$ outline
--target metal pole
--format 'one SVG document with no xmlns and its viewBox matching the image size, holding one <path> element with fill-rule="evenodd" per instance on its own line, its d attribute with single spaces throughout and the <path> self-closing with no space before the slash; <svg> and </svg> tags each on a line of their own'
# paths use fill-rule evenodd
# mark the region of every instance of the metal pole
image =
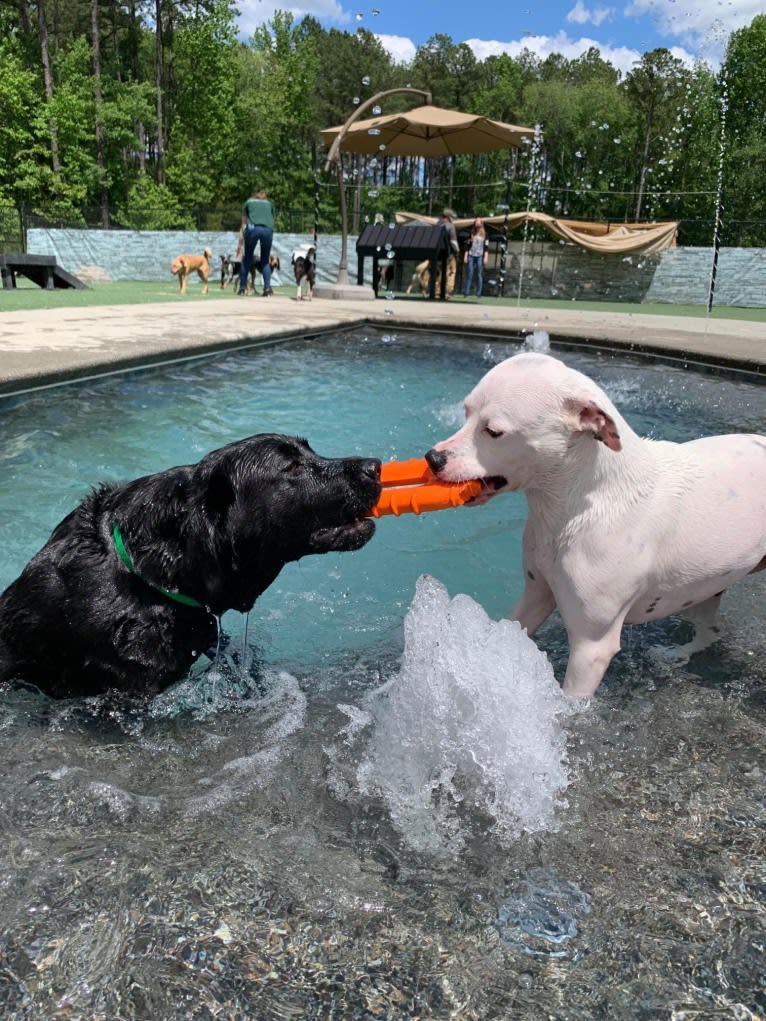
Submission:
<svg viewBox="0 0 766 1021">
<path fill-rule="evenodd" d="M 320 182 L 316 177 L 314 180 L 314 214 L 313 237 L 313 243 L 316 254 L 318 239 L 318 231 L 320 211 Z"/>
</svg>

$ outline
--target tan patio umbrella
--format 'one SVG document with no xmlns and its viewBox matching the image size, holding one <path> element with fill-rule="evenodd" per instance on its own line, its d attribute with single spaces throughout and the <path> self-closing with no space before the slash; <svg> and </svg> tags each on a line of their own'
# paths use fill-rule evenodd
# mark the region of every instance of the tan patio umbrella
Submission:
<svg viewBox="0 0 766 1021">
<path fill-rule="evenodd" d="M 386 156 L 405 156 L 438 157 L 486 152 L 519 146 L 524 138 L 534 138 L 534 129 L 505 123 L 477 115 L 445 109 L 428 104 L 406 112 L 380 116 L 355 122 L 348 128 L 340 146 L 341 151 L 363 154 L 374 154 L 384 151 Z M 338 126 L 323 130 L 321 134 L 324 144 L 330 147 L 345 126 Z"/>
</svg>

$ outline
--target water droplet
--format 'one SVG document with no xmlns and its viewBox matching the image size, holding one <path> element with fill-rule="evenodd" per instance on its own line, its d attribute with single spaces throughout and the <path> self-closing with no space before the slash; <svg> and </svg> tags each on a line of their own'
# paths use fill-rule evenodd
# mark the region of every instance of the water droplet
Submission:
<svg viewBox="0 0 766 1021">
<path fill-rule="evenodd" d="M 355 20 L 359 21 L 363 20 L 363 13 L 358 11 L 355 15 Z"/>
<path fill-rule="evenodd" d="M 366 75 L 361 79 L 362 84 L 366 86 L 370 86 L 370 77 Z"/>
<path fill-rule="evenodd" d="M 358 96 L 354 96 L 352 101 L 354 105 L 359 105 L 360 101 L 360 97 Z"/>
<path fill-rule="evenodd" d="M 381 108 L 379 105 L 375 105 L 372 110 L 372 114 L 375 116 L 378 116 L 382 113 Z"/>
<path fill-rule="evenodd" d="M 380 129 L 376 127 L 372 127 L 368 129 L 368 135 L 373 136 L 378 136 L 380 133 Z"/>
</svg>

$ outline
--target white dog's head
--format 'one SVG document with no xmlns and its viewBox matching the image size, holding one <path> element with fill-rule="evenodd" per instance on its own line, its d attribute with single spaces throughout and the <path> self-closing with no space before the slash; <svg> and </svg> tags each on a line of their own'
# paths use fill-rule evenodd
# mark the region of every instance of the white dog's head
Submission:
<svg viewBox="0 0 766 1021">
<path fill-rule="evenodd" d="M 620 429 L 625 425 L 609 400 L 591 379 L 549 356 L 535 353 L 523 353 L 505 360 L 489 370 L 465 399 L 465 422 L 460 430 L 428 451 L 426 458 L 433 472 L 446 482 L 478 478 L 484 481 L 485 489 L 472 503 L 483 503 L 497 492 L 531 488 L 542 483 L 549 473 L 562 471 L 586 442 L 595 439 L 612 451 L 621 450 Z M 594 454 L 591 446 L 586 456 Z"/>
</svg>

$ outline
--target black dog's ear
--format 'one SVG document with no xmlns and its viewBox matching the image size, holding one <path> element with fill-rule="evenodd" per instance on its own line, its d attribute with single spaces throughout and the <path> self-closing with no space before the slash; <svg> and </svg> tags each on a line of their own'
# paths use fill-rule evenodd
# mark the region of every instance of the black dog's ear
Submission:
<svg viewBox="0 0 766 1021">
<path fill-rule="evenodd" d="M 224 517 L 235 500 L 236 494 L 231 471 L 231 466 L 225 462 L 221 462 L 213 466 L 203 481 L 204 489 L 204 506 L 211 517 Z"/>
</svg>

